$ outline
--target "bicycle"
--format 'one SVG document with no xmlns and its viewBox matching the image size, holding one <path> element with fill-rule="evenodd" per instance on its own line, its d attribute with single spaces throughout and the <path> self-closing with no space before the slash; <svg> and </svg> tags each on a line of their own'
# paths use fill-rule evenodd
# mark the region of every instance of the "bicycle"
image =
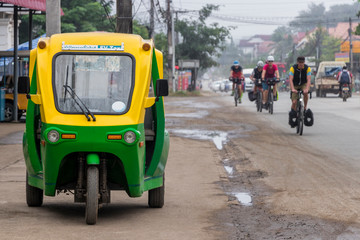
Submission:
<svg viewBox="0 0 360 240">
<path fill-rule="evenodd" d="M 264 80 L 267 84 L 269 86 L 268 93 L 268 98 L 267 102 L 268 106 L 268 110 L 270 114 L 274 114 L 273 113 L 274 97 L 273 90 L 275 84 L 279 82 L 279 80 L 274 77 L 275 78 L 269 78 Z"/>
<path fill-rule="evenodd" d="M 258 112 L 262 112 L 262 83 L 261 79 L 255 79 L 255 86 L 257 87 L 256 98 L 256 108 Z"/>
<path fill-rule="evenodd" d="M 298 90 L 297 94 L 298 94 L 296 106 L 296 124 L 297 122 L 296 130 L 297 134 L 301 135 L 303 134 L 304 120 L 304 105 L 303 92 L 302 90 Z"/>
<path fill-rule="evenodd" d="M 241 103 L 241 98 L 240 100 L 241 96 L 239 94 L 239 84 L 241 88 L 242 87 L 241 82 L 242 84 L 243 79 L 237 78 L 231 78 L 229 79 L 235 83 L 234 92 L 234 96 L 235 106 L 237 106 L 238 102 Z"/>
</svg>

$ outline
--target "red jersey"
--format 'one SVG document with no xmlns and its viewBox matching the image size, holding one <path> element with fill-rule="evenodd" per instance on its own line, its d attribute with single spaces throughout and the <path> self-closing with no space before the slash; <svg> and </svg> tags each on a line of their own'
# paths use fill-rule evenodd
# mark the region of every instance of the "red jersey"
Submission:
<svg viewBox="0 0 360 240">
<path fill-rule="evenodd" d="M 265 67 L 264 65 L 263 70 L 267 71 L 266 72 L 265 75 L 265 79 L 270 78 L 274 78 L 275 76 L 276 69 L 277 71 L 278 69 L 278 68 L 276 64 L 273 64 L 271 69 L 269 66 L 269 64 L 265 64 Z"/>
</svg>

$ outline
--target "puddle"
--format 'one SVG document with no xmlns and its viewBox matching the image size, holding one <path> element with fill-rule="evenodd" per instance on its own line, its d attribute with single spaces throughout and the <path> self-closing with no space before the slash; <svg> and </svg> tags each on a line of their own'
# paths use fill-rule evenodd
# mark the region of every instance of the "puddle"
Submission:
<svg viewBox="0 0 360 240">
<path fill-rule="evenodd" d="M 232 175 L 233 173 L 233 168 L 229 166 L 224 166 L 225 169 L 228 174 L 228 175 Z"/>
<path fill-rule="evenodd" d="M 236 193 L 234 194 L 237 199 L 242 205 L 247 206 L 252 206 L 252 199 L 250 195 L 248 193 L 240 192 L 241 193 Z"/>
<path fill-rule="evenodd" d="M 167 117 L 172 117 L 189 118 L 203 118 L 208 115 L 209 115 L 208 111 L 204 111 L 206 110 L 202 111 L 198 111 L 193 113 L 170 113 L 165 115 L 167 119 Z"/>
<path fill-rule="evenodd" d="M 225 144 L 227 140 L 227 135 L 229 135 L 225 132 L 217 131 L 199 130 L 183 129 L 169 129 L 169 132 L 179 136 L 189 138 L 201 140 L 212 140 L 217 148 L 217 149 L 222 150 L 223 148 L 223 144 Z"/>
</svg>

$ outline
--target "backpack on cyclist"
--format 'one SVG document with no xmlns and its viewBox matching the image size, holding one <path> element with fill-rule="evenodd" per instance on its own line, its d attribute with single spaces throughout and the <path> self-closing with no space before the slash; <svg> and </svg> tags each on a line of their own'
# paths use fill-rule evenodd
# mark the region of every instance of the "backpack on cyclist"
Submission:
<svg viewBox="0 0 360 240">
<path fill-rule="evenodd" d="M 307 109 L 304 114 L 304 125 L 309 127 L 313 125 L 314 123 L 314 116 L 312 111 L 310 110 L 312 109 Z"/>
<path fill-rule="evenodd" d="M 255 101 L 257 97 L 257 95 L 253 92 L 255 91 L 251 91 L 249 92 L 248 93 L 248 97 L 250 101 Z"/>
<path fill-rule="evenodd" d="M 342 84 L 346 83 L 349 84 L 350 82 L 350 76 L 348 72 L 349 71 L 343 71 L 341 72 L 340 81 L 338 81 Z"/>
</svg>

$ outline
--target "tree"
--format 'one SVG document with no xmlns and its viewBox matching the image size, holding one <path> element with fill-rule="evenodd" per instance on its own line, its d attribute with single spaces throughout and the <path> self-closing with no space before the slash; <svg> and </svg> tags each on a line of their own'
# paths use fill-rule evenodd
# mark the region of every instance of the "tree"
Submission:
<svg viewBox="0 0 360 240">
<path fill-rule="evenodd" d="M 200 59 L 200 68 L 208 68 L 217 65 L 217 63 L 214 58 L 220 56 L 220 51 L 224 50 L 225 46 L 225 40 L 229 35 L 229 28 L 224 27 L 220 27 L 217 23 L 210 24 L 210 26 L 206 25 L 205 21 L 211 14 L 212 10 L 218 10 L 218 6 L 208 4 L 199 11 L 199 18 L 196 20 L 187 20 L 189 19 L 178 20 L 175 25 L 176 32 L 180 33 L 182 37 L 183 41 L 176 46 L 176 59 Z"/>
<path fill-rule="evenodd" d="M 296 18 L 296 19 L 292 21 L 289 23 L 290 27 L 291 27 L 297 31 L 301 32 L 305 32 L 314 29 L 317 25 L 321 25 L 323 22 L 325 15 L 325 7 L 323 3 L 317 5 L 313 3 L 309 3 L 308 10 L 302 10 Z"/>
<path fill-rule="evenodd" d="M 285 61 L 285 56 L 292 50 L 294 43 L 293 37 L 292 34 L 291 29 L 283 26 L 277 28 L 272 35 L 272 41 L 275 43 L 272 46 L 274 50 L 274 58 L 281 62 Z"/>
<path fill-rule="evenodd" d="M 78 32 L 101 31 L 105 31 L 114 32 L 115 28 L 115 18 L 108 15 L 113 4 L 112 0 L 105 2 L 106 1 L 86 0 L 72 0 L 70 1 L 61 1 L 61 7 L 65 15 L 61 17 L 61 32 Z M 45 15 L 33 15 L 33 34 L 35 38 L 45 33 L 46 29 L 45 24 L 46 24 Z M 21 22 L 19 30 L 19 35 L 20 43 L 28 41 L 28 25 L 29 19 L 28 15 L 21 15 Z"/>
<path fill-rule="evenodd" d="M 340 51 L 340 49 L 341 39 L 338 39 L 333 37 L 329 35 L 325 28 L 324 28 L 320 26 L 315 30 L 315 32 L 308 37 L 309 39 L 305 46 L 302 50 L 299 51 L 299 55 L 308 56 L 316 56 L 318 51 L 318 58 L 316 61 L 317 66 L 319 62 L 324 61 L 333 61 L 334 59 L 335 53 Z"/>
</svg>

